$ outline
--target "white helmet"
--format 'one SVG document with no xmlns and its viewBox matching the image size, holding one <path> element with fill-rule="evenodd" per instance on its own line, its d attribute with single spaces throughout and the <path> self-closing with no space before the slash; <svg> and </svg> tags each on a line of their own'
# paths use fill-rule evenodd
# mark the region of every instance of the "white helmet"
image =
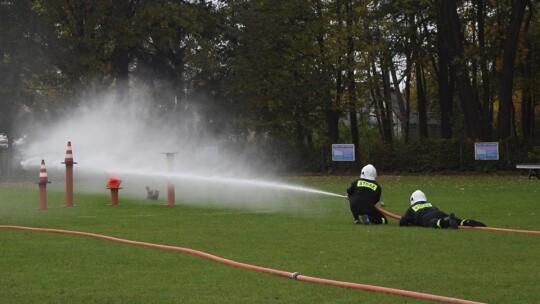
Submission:
<svg viewBox="0 0 540 304">
<path fill-rule="evenodd" d="M 362 168 L 362 169 L 360 177 L 365 179 L 375 181 L 377 176 L 377 172 L 374 166 L 370 164 L 367 165 Z"/>
<path fill-rule="evenodd" d="M 418 202 L 427 202 L 427 198 L 425 194 L 420 190 L 417 190 L 413 192 L 410 198 L 410 204 L 412 205 Z"/>
</svg>

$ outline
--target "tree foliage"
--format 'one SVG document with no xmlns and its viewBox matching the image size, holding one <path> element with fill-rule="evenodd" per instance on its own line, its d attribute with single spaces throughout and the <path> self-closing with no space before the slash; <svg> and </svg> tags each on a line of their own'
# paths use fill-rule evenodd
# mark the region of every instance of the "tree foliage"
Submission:
<svg viewBox="0 0 540 304">
<path fill-rule="evenodd" d="M 13 129 L 13 117 L 38 111 L 53 112 L 57 106 L 72 102 L 71 96 L 105 88 L 116 92 L 120 98 L 129 100 L 132 87 L 143 84 L 164 116 L 173 120 L 188 119 L 194 108 L 209 129 L 217 136 L 243 142 L 254 141 L 276 150 L 291 145 L 296 155 L 323 148 L 333 143 L 352 142 L 362 154 L 366 145 L 408 142 L 417 138 L 469 138 L 475 140 L 512 140 L 530 145 L 538 143 L 537 120 L 540 115 L 536 95 L 540 62 L 537 52 L 540 36 L 537 1 L 435 0 L 293 0 L 289 1 L 237 0 L 206 1 L 202 0 L 20 0 L 16 1 L 0 1 L 0 55 L 0 132 L 13 138 L 18 131 Z M 367 134 L 379 134 L 378 139 Z"/>
</svg>

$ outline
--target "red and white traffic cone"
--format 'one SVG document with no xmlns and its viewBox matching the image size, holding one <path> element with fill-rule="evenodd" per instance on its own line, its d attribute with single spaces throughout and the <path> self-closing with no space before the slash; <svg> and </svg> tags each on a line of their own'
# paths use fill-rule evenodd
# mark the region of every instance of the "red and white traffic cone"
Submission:
<svg viewBox="0 0 540 304">
<path fill-rule="evenodd" d="M 71 148 L 71 141 L 68 141 L 67 146 L 65 158 L 65 161 L 61 163 L 66 165 L 66 188 L 65 195 L 66 193 L 65 202 L 65 207 L 73 207 L 73 165 L 77 163 L 73 160 L 72 146 Z"/>
<path fill-rule="evenodd" d="M 47 172 L 44 160 L 41 160 L 41 164 L 40 169 L 38 184 L 39 188 L 39 209 L 47 209 L 46 184 L 50 183 L 48 180 Z"/>
</svg>

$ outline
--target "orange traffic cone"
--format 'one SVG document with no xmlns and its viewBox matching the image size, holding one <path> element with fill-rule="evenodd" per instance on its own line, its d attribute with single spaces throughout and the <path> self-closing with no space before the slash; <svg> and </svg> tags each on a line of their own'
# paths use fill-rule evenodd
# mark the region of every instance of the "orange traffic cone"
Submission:
<svg viewBox="0 0 540 304">
<path fill-rule="evenodd" d="M 45 163 L 45 162 L 42 158 L 41 163 L 39 177 L 39 183 L 47 183 L 48 181 L 48 177 L 46 168 Z"/>
<path fill-rule="evenodd" d="M 40 169 L 38 184 L 39 188 L 39 209 L 47 209 L 47 205 L 46 188 L 47 183 L 51 183 L 48 180 L 47 172 L 44 160 L 41 160 L 41 164 Z"/>
<path fill-rule="evenodd" d="M 71 141 L 68 141 L 67 146 L 66 152 L 65 159 L 64 163 L 68 164 L 69 163 L 73 163 L 73 155 L 72 150 Z"/>
</svg>

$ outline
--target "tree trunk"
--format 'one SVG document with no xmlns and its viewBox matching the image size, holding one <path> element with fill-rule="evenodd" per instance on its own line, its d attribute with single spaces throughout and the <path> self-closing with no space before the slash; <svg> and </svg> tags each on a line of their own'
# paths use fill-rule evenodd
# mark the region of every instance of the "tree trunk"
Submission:
<svg viewBox="0 0 540 304">
<path fill-rule="evenodd" d="M 408 122 L 409 118 L 409 114 L 408 105 L 406 105 L 406 102 L 400 89 L 399 82 L 394 64 L 390 62 L 389 66 L 393 85 L 396 96 L 396 101 L 398 105 L 399 109 L 399 114 L 398 118 L 400 122 L 401 128 L 404 135 L 404 141 L 407 142 Z M 410 62 L 410 56 L 407 56 L 407 69 L 404 73 L 409 74 Z"/>
<path fill-rule="evenodd" d="M 411 76 L 411 66 L 412 62 L 411 58 L 407 58 L 407 67 L 405 89 L 405 115 L 404 113 L 405 119 L 404 117 L 405 121 L 403 124 L 404 140 L 405 143 L 408 143 L 409 139 L 409 130 L 410 108 L 410 104 Z"/>
<path fill-rule="evenodd" d="M 334 88 L 337 92 L 333 101 L 331 98 L 325 99 L 324 104 L 325 109 L 324 111 L 325 119 L 327 127 L 327 134 L 330 144 L 334 144 L 338 143 L 339 137 L 339 117 L 340 113 L 336 108 L 339 103 L 340 99 L 341 77 L 336 78 L 336 87 Z M 325 46 L 324 33 L 318 33 L 317 38 L 317 42 L 319 49 L 319 56 L 324 59 L 326 50 Z M 323 5 L 321 1 L 317 1 L 316 4 L 317 15 L 320 20 L 324 19 L 323 18 Z M 324 64 L 322 65 L 326 67 L 328 65 Z"/>
<path fill-rule="evenodd" d="M 505 41 L 502 62 L 501 77 L 499 99 L 499 106 L 497 130 L 497 135 L 499 139 L 504 139 L 510 137 L 512 127 L 511 125 L 512 121 L 513 99 L 512 99 L 515 64 L 520 28 L 528 1 L 520 0 L 518 1 L 513 1 L 510 18 L 509 26 Z"/>
<path fill-rule="evenodd" d="M 521 103 L 522 125 L 522 132 L 524 141 L 529 141 L 532 139 L 534 115 L 534 101 L 533 96 L 530 92 L 523 91 Z"/>
<path fill-rule="evenodd" d="M 426 93 L 424 87 L 424 82 L 422 68 L 420 62 L 416 62 L 416 77 L 417 91 L 418 113 L 419 135 L 420 138 L 428 138 L 429 134 L 428 135 L 427 116 L 427 102 Z"/>
<path fill-rule="evenodd" d="M 523 73 L 525 79 L 523 83 L 521 105 L 521 120 L 522 124 L 521 127 L 523 139 L 525 143 L 532 141 L 534 138 L 534 117 L 535 119 L 534 110 L 535 99 L 534 88 L 535 84 L 534 65 L 535 54 L 534 53 L 534 46 L 528 35 L 533 14 L 531 12 L 525 21 L 524 30 L 525 40 L 527 51 L 522 73 Z"/>
<path fill-rule="evenodd" d="M 352 142 L 355 148 L 355 154 L 356 156 L 355 161 L 360 162 L 361 158 L 359 152 L 359 133 L 357 116 L 356 101 L 356 94 L 354 93 L 356 89 L 354 78 L 354 73 L 351 69 L 348 73 L 349 75 L 349 83 L 348 87 L 349 93 L 349 117 L 351 125 L 351 134 Z"/>
<path fill-rule="evenodd" d="M 124 101 L 128 100 L 129 86 L 129 50 L 123 49 L 119 52 L 117 60 L 118 68 L 118 72 L 116 78 L 116 84 L 117 96 L 119 100 Z"/>
<path fill-rule="evenodd" d="M 373 83 L 374 90 L 372 95 L 376 96 L 377 109 L 376 113 L 379 121 L 381 135 L 383 140 L 387 143 L 391 143 L 391 137 L 388 133 L 389 125 L 390 123 L 387 118 L 386 105 L 387 104 L 386 99 L 388 95 L 387 91 L 388 87 L 387 87 L 384 74 L 386 71 L 383 70 L 381 73 L 382 83 L 380 82 L 378 71 L 375 65 L 375 62 L 372 62 L 372 73 L 374 82 Z M 380 91 L 382 86 L 383 93 Z"/>
<path fill-rule="evenodd" d="M 349 114 L 351 131 L 352 142 L 355 148 L 355 162 L 359 163 L 361 162 L 359 144 L 359 135 L 357 115 L 356 92 L 356 88 L 354 70 L 354 59 L 355 47 L 353 37 L 353 20 L 351 2 L 347 1 L 346 6 L 346 13 L 347 41 L 347 77 L 348 83 L 347 87 L 348 93 Z"/>
<path fill-rule="evenodd" d="M 392 90 L 390 86 L 390 80 L 389 73 L 386 62 L 384 62 L 384 58 L 382 58 L 381 71 L 383 83 L 384 93 L 383 97 L 384 105 L 382 111 L 385 123 L 383 126 L 383 130 L 385 135 L 386 142 L 391 143 L 393 139 L 392 138 L 393 117 L 392 112 L 392 93 L 391 95 Z"/>
<path fill-rule="evenodd" d="M 439 6 L 439 10 L 437 16 L 437 47 L 438 59 L 437 68 L 438 72 L 437 76 L 438 80 L 438 93 L 441 124 L 441 134 L 442 138 L 449 139 L 452 137 L 452 127 L 450 121 L 452 106 L 452 94 L 450 94 L 453 89 L 450 85 L 450 66 L 447 39 L 444 38 L 448 36 L 448 24 L 443 17 L 444 12 L 439 11 L 445 7 Z"/>
<path fill-rule="evenodd" d="M 382 97 L 378 88 L 380 87 L 379 81 L 377 75 L 377 70 L 373 61 L 371 64 L 371 70 L 373 71 L 368 71 L 368 81 L 372 84 L 370 88 L 370 93 L 373 101 L 379 134 L 383 140 L 383 141 L 387 142 L 386 135 L 384 131 L 386 123 L 384 112 L 383 97 Z"/>
<path fill-rule="evenodd" d="M 467 67 L 464 61 L 463 46 L 464 37 L 461 31 L 461 27 L 456 5 L 455 0 L 442 0 L 440 10 L 443 25 L 448 23 L 448 32 L 445 39 L 448 39 L 448 43 L 450 54 L 449 58 L 453 68 L 452 70 L 454 74 L 460 102 L 468 129 L 469 136 L 475 139 L 484 139 L 485 135 L 482 132 L 482 116 L 480 104 L 473 92 Z"/>
<path fill-rule="evenodd" d="M 339 119 L 339 112 L 337 111 L 327 110 L 325 113 L 325 120 L 326 118 L 328 137 L 331 144 L 334 144 L 338 143 L 339 135 L 339 129 L 338 125 Z"/>
<path fill-rule="evenodd" d="M 483 123 L 482 128 L 483 133 L 488 140 L 491 138 L 492 128 L 492 114 L 493 112 L 489 70 L 487 62 L 486 54 L 484 53 L 485 47 L 485 7 L 486 5 L 484 0 L 477 0 L 477 13 L 478 35 L 478 45 L 482 53 L 479 60 L 481 74 L 482 76 L 482 93 L 481 97 L 482 103 L 482 119 Z"/>
</svg>

